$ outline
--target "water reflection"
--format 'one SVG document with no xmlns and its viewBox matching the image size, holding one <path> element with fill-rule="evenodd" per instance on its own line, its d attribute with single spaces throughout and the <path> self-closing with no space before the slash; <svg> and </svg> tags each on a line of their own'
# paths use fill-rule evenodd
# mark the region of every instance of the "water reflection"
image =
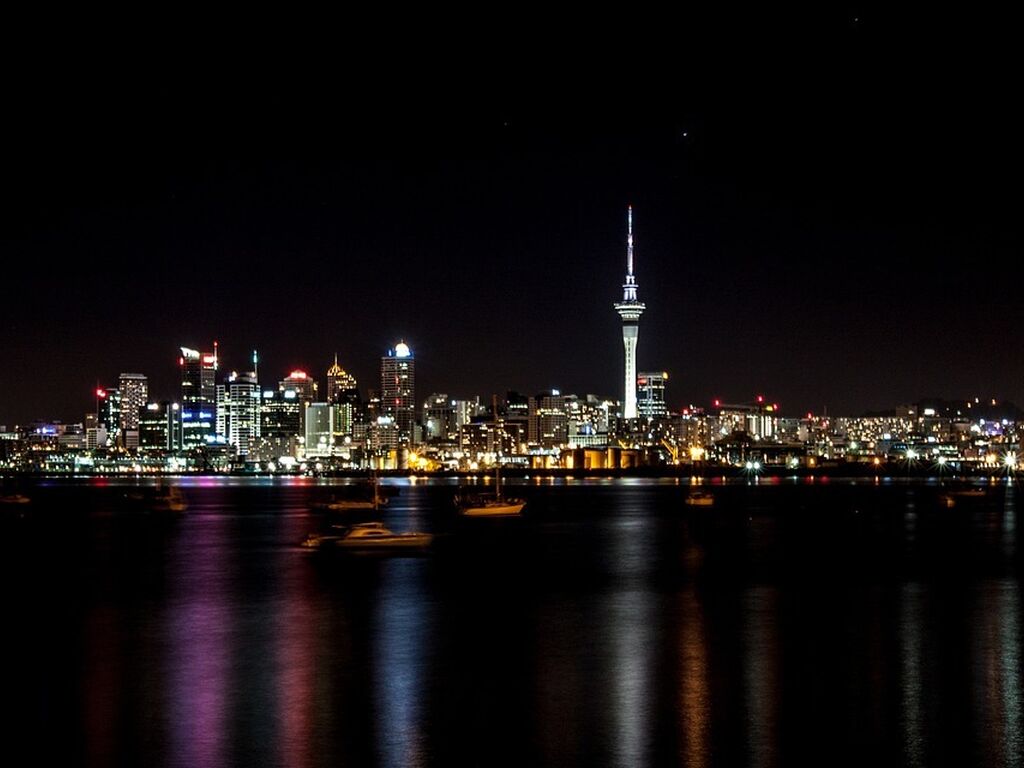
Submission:
<svg viewBox="0 0 1024 768">
<path fill-rule="evenodd" d="M 777 588 L 761 585 L 747 590 L 744 603 L 746 621 L 745 642 L 745 675 L 748 753 L 749 765 L 764 768 L 777 764 L 777 741 L 779 690 L 779 660 L 777 614 L 778 608 Z"/>
<path fill-rule="evenodd" d="M 1020 588 L 1017 583 L 1001 582 L 984 591 L 980 597 L 973 638 L 974 648 L 971 656 L 976 660 L 974 686 L 977 717 L 977 730 L 975 737 L 985 765 L 996 766 L 1020 766 L 1024 760 L 1024 741 L 1022 737 L 1021 642 L 1020 628 L 1021 622 Z"/>
<path fill-rule="evenodd" d="M 422 726 L 425 670 L 430 653 L 432 632 L 430 604 L 423 590 L 422 561 L 410 559 L 398 559 L 385 564 L 373 619 L 372 642 L 373 707 L 376 717 L 375 731 L 380 755 L 384 766 L 419 766 L 425 764 L 424 737 Z"/>
<path fill-rule="evenodd" d="M 924 652 L 922 635 L 923 631 L 922 590 L 920 584 L 904 584 L 900 592 L 900 665 L 901 723 L 904 764 L 908 766 L 926 766 L 924 747 L 925 743 L 925 713 L 923 707 L 923 684 L 924 674 L 922 669 Z"/>
<path fill-rule="evenodd" d="M 230 579 L 233 574 L 233 547 L 228 544 L 229 517 L 213 515 L 191 525 L 191 536 L 179 537 L 171 558 L 176 568 L 172 581 L 178 589 L 171 595 L 165 635 L 168 639 L 166 665 L 169 670 L 169 697 L 167 713 L 171 741 L 170 760 L 172 764 L 200 768 L 223 765 L 226 761 L 225 735 L 228 715 L 228 692 L 231 658 L 231 639 L 235 617 L 232 610 Z"/>
<path fill-rule="evenodd" d="M 450 489 L 417 480 L 384 513 L 396 529 L 430 528 L 443 545 L 423 559 L 320 558 L 293 546 L 315 524 L 305 506 L 305 486 L 197 484 L 189 488 L 190 513 L 169 525 L 133 517 L 109 500 L 81 519 L 37 517 L 31 540 L 57 541 L 61 556 L 39 558 L 11 526 L 6 544 L 7 599 L 22 619 L 8 676 L 38 744 L 66 738 L 62 764 L 245 765 L 525 766 L 688 765 L 886 764 L 1020 766 L 1024 746 L 1022 623 L 1014 486 L 995 489 L 985 501 L 939 509 L 930 490 L 888 483 L 871 486 L 871 526 L 865 495 L 836 484 L 716 487 L 715 511 L 701 516 L 680 507 L 685 487 L 650 483 L 529 486 L 531 516 L 507 525 L 460 528 L 451 521 Z"/>
<path fill-rule="evenodd" d="M 690 587 L 679 595 L 677 605 L 679 628 L 678 657 L 680 763 L 684 765 L 700 768 L 707 765 L 710 757 L 711 701 L 708 648 L 703 607 L 694 588 Z"/>
</svg>

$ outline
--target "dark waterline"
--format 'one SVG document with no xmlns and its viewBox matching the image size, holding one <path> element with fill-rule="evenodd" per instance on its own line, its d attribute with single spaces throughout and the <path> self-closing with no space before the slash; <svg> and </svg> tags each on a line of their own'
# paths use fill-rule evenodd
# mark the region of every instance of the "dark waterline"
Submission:
<svg viewBox="0 0 1024 768">
<path fill-rule="evenodd" d="M 781 481 L 715 486 L 715 507 L 686 507 L 687 488 L 674 480 L 530 481 L 514 488 L 529 501 L 523 520 L 459 521 L 450 506 L 454 484 L 392 480 L 400 492 L 377 517 L 394 529 L 435 532 L 433 551 L 422 557 L 327 556 L 297 547 L 304 534 L 324 527 L 329 518 L 308 508 L 329 489 L 307 482 L 190 479 L 181 482 L 190 507 L 185 515 L 148 514 L 123 499 L 127 486 L 97 481 L 42 483 L 27 510 L 0 509 L 2 594 L 9 619 L 3 634 L 8 755 L 32 755 L 26 764 L 194 766 L 729 765 L 1020 765 L 1024 742 L 1021 575 L 1016 485 L 986 483 L 987 495 L 941 506 L 938 483 Z"/>
</svg>

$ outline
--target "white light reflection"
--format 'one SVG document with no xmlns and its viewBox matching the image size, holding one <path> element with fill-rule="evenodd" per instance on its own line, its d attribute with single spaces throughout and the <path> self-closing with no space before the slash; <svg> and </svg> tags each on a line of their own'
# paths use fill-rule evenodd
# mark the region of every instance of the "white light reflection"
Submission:
<svg viewBox="0 0 1024 768">
<path fill-rule="evenodd" d="M 1020 671 L 1021 655 L 1021 612 L 1019 584 L 1014 580 L 1004 580 L 986 586 L 979 600 L 973 643 L 972 655 L 975 660 L 974 703 L 978 731 L 976 735 L 986 765 L 1017 766 L 1024 764 L 1024 736 L 1022 732 L 1022 697 Z"/>
<path fill-rule="evenodd" d="M 653 710 L 651 678 L 654 637 L 654 619 L 653 596 L 645 578 L 653 556 L 653 521 L 648 517 L 647 497 L 638 490 L 625 498 L 614 523 L 612 553 L 616 572 L 613 577 L 620 590 L 610 598 L 609 634 L 612 646 L 612 705 L 616 736 L 613 747 L 619 765 L 643 765 L 647 763 L 651 740 L 650 727 L 653 721 Z"/>
<path fill-rule="evenodd" d="M 650 742 L 649 727 L 653 720 L 651 696 L 651 663 L 653 636 L 653 616 L 650 591 L 621 592 L 611 599 L 611 637 L 614 648 L 613 667 L 614 684 L 613 707 L 617 738 L 614 743 L 619 765 L 647 765 Z"/>
<path fill-rule="evenodd" d="M 919 584 L 909 583 L 902 586 L 900 600 L 901 700 L 901 720 L 905 766 L 925 766 L 924 716 L 922 696 L 922 663 L 923 659 L 922 628 L 923 618 L 921 588 Z"/>
<path fill-rule="evenodd" d="M 423 592 L 423 561 L 416 559 L 395 559 L 382 564 L 381 583 L 374 626 L 373 645 L 374 651 L 373 692 L 378 750 L 384 766 L 419 766 L 425 763 L 424 738 L 421 721 L 424 693 L 424 668 L 427 662 L 432 628 L 431 606 Z"/>
</svg>

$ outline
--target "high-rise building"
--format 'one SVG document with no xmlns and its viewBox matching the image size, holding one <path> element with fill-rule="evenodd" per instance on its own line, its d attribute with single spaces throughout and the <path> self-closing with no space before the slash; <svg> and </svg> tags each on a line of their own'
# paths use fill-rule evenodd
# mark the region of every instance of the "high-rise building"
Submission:
<svg viewBox="0 0 1024 768">
<path fill-rule="evenodd" d="M 260 413 L 260 433 L 263 438 L 286 441 L 298 437 L 302 434 L 302 411 L 303 407 L 297 393 L 293 388 L 284 390 L 265 390 L 262 394 L 262 403 Z"/>
<path fill-rule="evenodd" d="M 98 388 L 96 392 L 97 398 L 97 425 L 105 430 L 107 437 L 105 444 L 98 447 L 115 444 L 121 432 L 121 392 L 119 388 Z"/>
<path fill-rule="evenodd" d="M 187 449 L 210 443 L 214 440 L 217 426 L 216 411 L 216 375 L 218 368 L 217 345 L 215 341 L 213 353 L 204 353 L 182 346 L 179 361 L 182 377 L 182 389 L 181 410 L 183 447 Z"/>
<path fill-rule="evenodd" d="M 434 393 L 427 398 L 423 405 L 422 416 L 422 422 L 424 430 L 424 441 L 428 443 L 442 443 L 451 441 L 458 432 L 458 427 L 456 423 L 456 401 L 451 399 L 444 393 Z"/>
<path fill-rule="evenodd" d="M 637 286 L 633 272 L 634 262 L 632 227 L 632 207 L 628 206 L 627 247 L 627 269 L 623 292 L 623 300 L 614 306 L 623 321 L 623 339 L 625 351 L 625 393 L 623 405 L 623 417 L 627 419 L 637 418 L 636 375 L 636 351 L 638 335 L 638 322 L 646 306 L 637 299 Z"/>
<path fill-rule="evenodd" d="M 305 454 L 307 458 L 315 458 L 328 457 L 332 455 L 335 442 L 333 430 L 333 406 L 327 403 L 312 403 L 306 408 L 305 431 Z"/>
<path fill-rule="evenodd" d="M 233 371 L 225 384 L 217 388 L 224 391 L 223 403 L 218 399 L 218 421 L 220 417 L 220 410 L 222 406 L 226 413 L 224 435 L 227 443 L 233 446 L 239 456 L 247 456 L 253 443 L 261 435 L 260 411 L 261 395 L 255 372 L 238 373 Z"/>
<path fill-rule="evenodd" d="M 335 355 L 333 364 L 327 371 L 327 402 L 336 404 L 340 402 L 344 392 L 357 388 L 357 382 L 355 377 L 345 371 L 338 363 L 337 355 Z"/>
<path fill-rule="evenodd" d="M 534 443 L 546 449 L 559 447 L 567 443 L 567 414 L 565 408 L 565 398 L 556 388 L 549 391 L 541 393 L 530 399 L 529 430 L 529 442 Z"/>
<path fill-rule="evenodd" d="M 637 404 L 638 416 L 642 418 L 658 418 L 667 416 L 668 411 L 665 399 L 665 383 L 668 379 L 668 374 L 664 372 L 642 372 L 637 375 Z"/>
<path fill-rule="evenodd" d="M 400 444 L 411 444 L 414 440 L 415 414 L 415 366 L 413 352 L 402 340 L 381 359 L 381 406 L 382 414 L 392 418 L 397 430 L 397 439 Z"/>
<path fill-rule="evenodd" d="M 279 390 L 284 391 L 290 389 L 294 390 L 297 394 L 299 400 L 305 405 L 317 401 L 318 389 L 318 385 L 315 379 L 302 370 L 293 370 L 287 377 L 279 382 Z"/>
<path fill-rule="evenodd" d="M 334 428 L 335 436 L 339 438 L 352 435 L 355 421 L 359 415 L 360 400 L 357 382 L 354 376 L 350 374 L 340 367 L 335 354 L 334 362 L 327 372 L 327 402 L 334 406 Z"/>
<path fill-rule="evenodd" d="M 119 426 L 122 431 L 137 430 L 139 424 L 140 410 L 146 406 L 148 398 L 148 389 L 147 378 L 144 374 L 132 373 L 121 373 L 119 377 L 120 405 L 121 404 Z"/>
<path fill-rule="evenodd" d="M 152 402 L 147 404 L 140 414 L 139 429 L 139 448 L 143 450 L 164 451 L 175 451 L 181 449 L 181 431 L 180 408 L 179 403 L 159 402 Z"/>
</svg>

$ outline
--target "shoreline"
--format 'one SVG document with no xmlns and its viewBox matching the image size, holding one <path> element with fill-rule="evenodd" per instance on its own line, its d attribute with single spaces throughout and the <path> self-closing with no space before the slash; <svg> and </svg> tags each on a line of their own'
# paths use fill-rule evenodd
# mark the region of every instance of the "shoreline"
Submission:
<svg viewBox="0 0 1024 768">
<path fill-rule="evenodd" d="M 1000 467 L 956 472 L 948 470 L 937 472 L 930 468 L 910 468 L 896 464 L 874 467 L 867 473 L 862 465 L 854 464 L 848 467 L 842 465 L 825 467 L 799 468 L 768 467 L 755 471 L 734 467 L 659 467 L 619 469 L 574 469 L 556 468 L 534 469 L 505 467 L 500 471 L 504 479 L 560 478 L 567 479 L 629 479 L 633 478 L 656 479 L 796 479 L 905 480 L 974 481 L 978 480 L 1001 481 L 1015 478 L 1016 473 L 1010 473 Z M 47 479 L 131 479 L 188 478 L 335 479 L 364 479 L 371 475 L 370 470 L 333 470 L 313 473 L 229 472 L 126 472 L 122 473 L 0 472 L 0 481 Z M 470 479 L 491 477 L 492 469 L 481 470 L 422 472 L 408 470 L 377 470 L 372 473 L 381 478 L 452 479 Z"/>
</svg>

